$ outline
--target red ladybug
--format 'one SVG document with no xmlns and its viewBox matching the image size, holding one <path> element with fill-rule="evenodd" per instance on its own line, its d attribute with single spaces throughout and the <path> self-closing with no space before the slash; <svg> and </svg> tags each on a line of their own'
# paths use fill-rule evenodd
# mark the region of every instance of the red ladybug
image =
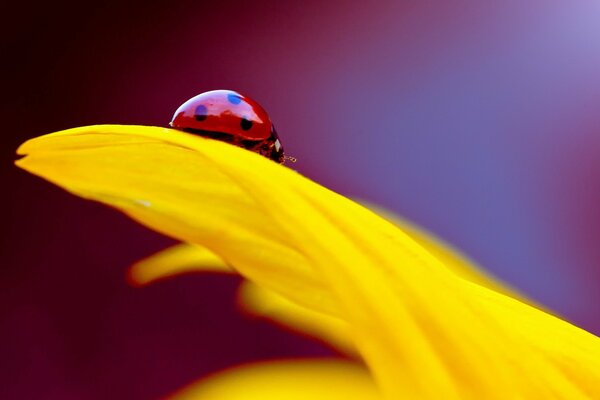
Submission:
<svg viewBox="0 0 600 400">
<path fill-rule="evenodd" d="M 258 153 L 270 159 L 283 164 L 286 158 L 274 126 L 263 108 L 253 100 L 237 92 L 228 90 L 215 90 L 200 94 L 183 103 L 176 111 L 169 125 L 176 129 L 210 138 L 221 140 Z"/>
</svg>

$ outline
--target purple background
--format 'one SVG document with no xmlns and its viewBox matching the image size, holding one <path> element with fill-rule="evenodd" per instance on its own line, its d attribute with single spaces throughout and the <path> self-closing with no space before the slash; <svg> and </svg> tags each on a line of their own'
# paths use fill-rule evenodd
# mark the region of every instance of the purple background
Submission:
<svg viewBox="0 0 600 400">
<path fill-rule="evenodd" d="M 235 279 L 215 276 L 184 276 L 143 288 L 130 288 L 124 281 L 125 268 L 135 260 L 173 243 L 104 207 L 77 198 L 12 166 L 16 145 L 28 138 L 69 127 L 102 123 L 166 125 L 175 109 L 189 97 L 218 87 L 238 90 L 261 102 L 275 122 L 288 152 L 301 160 L 293 168 L 343 194 L 364 198 L 400 213 L 444 237 L 500 277 L 582 327 L 600 334 L 600 111 L 600 5 L 596 1 L 380 2 L 374 7 L 358 2 L 185 2 L 157 5 L 141 2 L 108 6 L 99 4 L 13 5 L 1 13 L 9 18 L 0 25 L 3 46 L 4 116 L 2 169 L 4 218 L 1 240 L 0 315 L 0 397 L 4 399 L 155 398 L 172 392 L 209 372 L 252 360 L 330 354 L 324 346 L 238 314 L 233 300 Z"/>
</svg>

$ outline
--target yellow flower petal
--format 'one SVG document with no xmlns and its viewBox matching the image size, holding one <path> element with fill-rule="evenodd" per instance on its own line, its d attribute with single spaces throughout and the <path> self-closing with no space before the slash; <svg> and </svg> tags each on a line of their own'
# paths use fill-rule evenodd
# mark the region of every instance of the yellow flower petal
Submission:
<svg viewBox="0 0 600 400">
<path fill-rule="evenodd" d="M 348 331 L 347 323 L 337 318 L 311 310 L 296 304 L 272 291 L 245 280 L 240 286 L 238 293 L 239 301 L 246 311 L 257 316 L 263 317 L 283 326 L 321 340 L 344 353 L 355 355 L 356 351 Z M 201 246 L 182 243 L 168 248 L 143 259 L 131 266 L 129 273 L 130 280 L 133 284 L 142 285 L 161 279 L 189 272 L 236 273 L 233 269 L 211 251 Z"/>
<path fill-rule="evenodd" d="M 271 291 L 247 281 L 240 286 L 238 299 L 248 312 L 268 319 L 282 326 L 319 339 L 345 354 L 356 355 L 356 350 L 349 333 L 347 323 L 343 320 L 302 307 Z M 210 272 L 233 273 L 233 269 L 212 252 L 201 246 L 183 243 L 169 248 L 146 258 L 133 265 L 130 270 L 130 279 L 137 284 L 144 284 L 159 279 L 189 272 Z M 378 206 L 360 201 L 360 203 L 396 225 L 458 275 L 473 282 L 519 299 L 525 301 L 524 297 L 514 291 L 492 279 L 470 259 L 452 246 L 430 233 L 395 214 Z"/>
<path fill-rule="evenodd" d="M 192 385 L 175 394 L 170 398 L 174 400 L 303 400 L 309 399 L 314 400 L 380 400 L 381 398 L 373 381 L 365 369 L 348 362 L 329 360 L 296 360 L 264 363 L 240 367 L 222 372 Z"/>
<path fill-rule="evenodd" d="M 132 266 L 130 273 L 132 280 L 138 284 L 148 283 L 156 279 L 182 274 L 188 272 L 218 272 L 231 273 L 235 271 L 216 255 L 204 247 L 192 244 L 182 243 L 145 258 Z M 513 290 L 493 279 L 464 254 L 439 238 L 410 222 L 380 207 L 360 201 L 360 203 L 397 226 L 458 275 L 473 282 L 524 301 L 524 297 Z M 527 299 L 527 303 L 533 303 Z"/>
<path fill-rule="evenodd" d="M 282 326 L 318 339 L 343 353 L 354 356 L 356 355 L 356 351 L 349 326 L 344 320 L 300 306 L 284 297 L 259 285 L 246 281 L 240 286 L 238 296 L 240 302 L 246 310 L 253 314 L 267 318 Z"/>
<path fill-rule="evenodd" d="M 159 279 L 165 278 L 189 272 L 205 272 L 234 273 L 236 272 L 219 257 L 209 250 L 201 246 L 187 244 L 183 243 L 168 248 L 143 259 L 131 266 L 129 270 L 129 280 L 133 283 L 139 285 L 143 285 Z"/>
<path fill-rule="evenodd" d="M 19 165 L 78 194 L 113 205 L 152 228 L 182 240 L 205 245 L 248 278 L 304 306 L 339 317 L 349 324 L 353 340 L 387 398 L 478 398 L 495 399 L 518 398 L 600 398 L 600 339 L 533 307 L 462 278 L 398 228 L 364 208 L 260 156 L 226 144 L 160 128 L 142 127 L 100 126 L 75 129 L 39 138 L 25 144 L 20 151 L 29 154 Z"/>
<path fill-rule="evenodd" d="M 316 278 L 302 254 L 288 244 L 278 227 L 269 224 L 260 204 L 256 204 L 245 192 L 212 162 L 193 148 L 234 149 L 234 156 L 242 150 L 223 143 L 164 128 L 136 126 L 101 125 L 67 130 L 28 141 L 19 148 L 19 154 L 31 154 L 16 162 L 18 166 L 47 179 L 82 197 L 103 202 L 119 209 L 128 215 L 155 230 L 186 242 L 201 244 L 248 277 L 262 282 L 267 287 L 280 293 L 287 293 L 290 287 L 296 288 L 298 295 L 293 299 L 301 304 L 317 305 L 334 313 L 335 308 L 323 282 Z M 263 157 L 244 151 L 255 158 L 261 161 Z"/>
</svg>

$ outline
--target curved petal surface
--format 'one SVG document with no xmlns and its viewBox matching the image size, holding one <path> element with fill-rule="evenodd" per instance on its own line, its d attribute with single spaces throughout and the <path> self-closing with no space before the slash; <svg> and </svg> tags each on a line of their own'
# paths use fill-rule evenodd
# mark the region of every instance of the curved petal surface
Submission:
<svg viewBox="0 0 600 400">
<path fill-rule="evenodd" d="M 382 398 L 367 370 L 355 364 L 338 360 L 291 360 L 289 361 L 275 361 L 239 367 L 221 372 L 202 380 L 183 389 L 169 398 L 176 400 L 211 400 L 215 399 L 224 400 L 298 400 L 378 400 Z"/>
<path fill-rule="evenodd" d="M 82 196 L 110 204 L 152 228 L 182 240 L 206 246 L 244 276 L 305 307 L 336 316 L 348 323 L 352 338 L 386 398 L 504 399 L 509 398 L 600 398 L 600 341 L 597 337 L 529 305 L 460 277 L 430 252 L 397 227 L 359 205 L 308 180 L 297 173 L 250 152 L 229 145 L 162 128 L 115 126 L 97 126 L 74 129 L 38 138 L 24 144 L 19 152 L 28 155 L 17 164 Z"/>
</svg>

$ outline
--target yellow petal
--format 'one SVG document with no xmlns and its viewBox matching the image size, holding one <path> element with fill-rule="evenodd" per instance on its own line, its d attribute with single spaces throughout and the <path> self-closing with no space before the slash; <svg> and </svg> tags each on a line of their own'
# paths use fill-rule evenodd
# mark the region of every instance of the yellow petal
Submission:
<svg viewBox="0 0 600 400">
<path fill-rule="evenodd" d="M 352 363 L 332 360 L 295 360 L 293 361 L 280 361 L 250 365 L 224 371 L 190 386 L 175 394 L 170 398 L 176 400 L 316 400 L 381 400 L 373 381 L 366 370 Z"/>
<path fill-rule="evenodd" d="M 201 246 L 187 244 L 183 243 L 168 248 L 143 259 L 131 266 L 129 270 L 129 279 L 133 284 L 142 285 L 161 279 L 189 272 L 206 272 L 229 273 L 234 273 L 236 272 L 219 257 L 209 250 Z"/>
<path fill-rule="evenodd" d="M 240 302 L 246 310 L 253 314 L 266 318 L 282 326 L 318 339 L 343 353 L 354 356 L 356 355 L 356 349 L 352 340 L 351 332 L 348 325 L 344 320 L 303 307 L 272 291 L 246 280 L 240 287 L 238 296 Z"/>
<path fill-rule="evenodd" d="M 387 399 L 410 398 L 432 399 L 475 398 L 497 399 L 516 398 L 600 398 L 600 341 L 597 337 L 526 304 L 462 278 L 403 231 L 364 208 L 260 156 L 226 144 L 160 128 L 99 126 L 85 127 L 39 138 L 25 144 L 20 151 L 29 154 L 19 165 L 78 194 L 113 205 L 152 228 L 182 240 L 204 245 L 248 278 L 304 306 L 336 316 L 349 324 L 352 338 Z"/>
<path fill-rule="evenodd" d="M 311 262 L 332 285 L 332 291 L 340 303 L 340 310 L 352 327 L 357 345 L 368 362 L 389 398 L 400 398 L 408 387 L 413 390 L 411 396 L 417 398 L 464 398 L 551 397 L 580 398 L 600 394 L 600 342 L 597 337 L 515 300 L 457 277 L 402 232 L 395 232 L 366 210 L 349 201 L 322 190 L 311 190 L 307 181 L 291 181 L 292 190 L 279 194 L 270 204 L 271 216 L 278 222 L 293 221 L 294 229 L 287 229 L 295 244 L 308 250 Z M 260 176 L 248 175 L 242 184 L 257 198 L 265 195 L 266 181 Z M 236 165 L 229 165 L 233 175 L 241 174 Z"/>
<path fill-rule="evenodd" d="M 155 230 L 186 242 L 201 244 L 243 274 L 280 293 L 287 293 L 292 286 L 298 295 L 293 299 L 301 304 L 317 305 L 332 313 L 335 308 L 323 282 L 315 277 L 303 255 L 290 246 L 278 227 L 270 224 L 260 205 L 255 203 L 243 190 L 212 162 L 193 149 L 209 148 L 233 150 L 235 155 L 242 151 L 230 145 L 165 128 L 136 126 L 100 125 L 72 129 L 33 139 L 22 145 L 17 152 L 30 155 L 16 162 L 18 166 L 47 179 L 82 197 L 99 201 L 117 208 L 133 218 Z M 259 161 L 264 158 L 242 150 Z"/>
<path fill-rule="evenodd" d="M 340 319 L 308 309 L 290 301 L 274 292 L 247 281 L 239 287 L 239 300 L 246 310 L 252 314 L 266 318 L 282 326 L 318 339 L 338 350 L 349 355 L 356 355 L 356 350 L 349 333 L 347 323 Z M 183 243 L 172 247 L 148 257 L 132 266 L 130 270 L 131 280 L 137 284 L 144 284 L 155 280 L 188 272 L 214 272 L 231 273 L 235 271 L 209 250 L 201 246 Z M 441 261 L 456 274 L 471 281 L 524 301 L 524 297 L 493 279 L 464 254 L 439 238 L 397 215 L 376 205 L 360 201 L 360 203 L 396 225 Z"/>
<path fill-rule="evenodd" d="M 238 293 L 238 300 L 247 312 L 270 320 L 282 326 L 318 339 L 340 351 L 354 356 L 356 352 L 349 333 L 347 323 L 337 318 L 311 310 L 294 303 L 282 296 L 261 286 L 245 281 L 240 286 Z M 129 273 L 130 280 L 133 284 L 142 285 L 161 279 L 185 273 L 196 272 L 229 273 L 236 273 L 233 269 L 211 251 L 201 246 L 183 243 L 168 248 L 143 259 L 131 266 Z"/>
</svg>

